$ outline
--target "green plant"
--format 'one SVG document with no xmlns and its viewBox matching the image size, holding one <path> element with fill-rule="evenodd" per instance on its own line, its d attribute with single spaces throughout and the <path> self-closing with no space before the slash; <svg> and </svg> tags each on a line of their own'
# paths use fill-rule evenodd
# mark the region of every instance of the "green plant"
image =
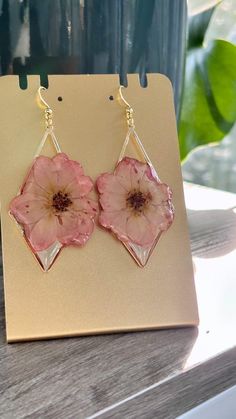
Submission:
<svg viewBox="0 0 236 419">
<path fill-rule="evenodd" d="M 198 146 L 220 141 L 232 128 L 236 120 L 236 46 L 231 42 L 222 39 L 206 40 L 206 34 L 209 23 L 211 24 L 212 14 L 211 10 L 190 18 L 189 31 L 189 40 L 186 61 L 186 67 L 183 100 L 179 129 L 181 159 L 184 159 L 192 149 Z"/>
</svg>

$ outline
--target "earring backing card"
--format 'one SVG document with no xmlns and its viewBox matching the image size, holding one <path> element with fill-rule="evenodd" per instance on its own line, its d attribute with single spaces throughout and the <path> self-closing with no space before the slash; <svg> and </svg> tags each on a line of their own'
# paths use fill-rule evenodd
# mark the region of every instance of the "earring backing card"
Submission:
<svg viewBox="0 0 236 419">
<path fill-rule="evenodd" d="M 1 177 L 0 181 L 5 300 L 7 335 L 8 342 L 15 341 L 136 330 L 197 325 L 198 318 L 191 256 L 183 191 L 172 90 L 169 80 L 160 74 L 149 74 L 147 88 L 140 88 L 138 75 L 129 75 L 125 96 L 135 109 L 136 129 L 154 166 L 172 189 L 176 216 L 172 227 L 154 250 L 146 267 L 142 270 L 136 265 L 124 247 L 109 234 L 105 234 L 102 228 L 96 228 L 89 244 L 81 249 L 65 248 L 52 269 L 46 274 L 40 271 L 22 238 L 17 240 L 16 227 L 8 215 L 8 206 L 11 199 L 17 192 L 18 186 L 17 181 L 24 178 L 25 168 L 29 166 L 35 151 L 35 138 L 40 138 L 44 126 L 39 124 L 40 112 L 32 99 L 39 84 L 38 76 L 28 76 L 28 90 L 20 90 L 17 76 L 5 76 L 0 79 L 1 90 L 0 103 L 1 122 L 0 133 L 1 140 L 0 149 Z M 62 76 L 49 76 L 49 88 L 45 95 L 47 101 L 54 109 L 54 122 L 62 150 L 80 162 L 82 155 L 84 169 L 94 180 L 103 171 L 112 171 L 120 152 L 126 133 L 122 109 L 110 96 L 116 97 L 119 80 L 117 75 L 68 75 Z M 135 157 L 134 144 L 130 142 L 127 151 L 131 157 Z M 46 144 L 45 153 L 52 153 L 50 144 Z"/>
</svg>

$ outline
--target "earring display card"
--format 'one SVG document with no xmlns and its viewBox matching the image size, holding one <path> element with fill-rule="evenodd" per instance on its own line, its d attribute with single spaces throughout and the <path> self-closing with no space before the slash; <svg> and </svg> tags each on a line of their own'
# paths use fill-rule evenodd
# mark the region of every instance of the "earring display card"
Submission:
<svg viewBox="0 0 236 419">
<path fill-rule="evenodd" d="M 31 164 L 44 132 L 44 121 L 42 111 L 36 104 L 36 94 L 39 84 L 39 76 L 29 76 L 27 90 L 20 90 L 17 76 L 6 76 L 1 78 L 0 112 L 1 116 L 0 135 L 0 156 L 1 172 L 0 185 L 6 322 L 7 338 L 8 342 L 114 332 L 198 325 L 198 315 L 183 190 L 173 98 L 171 83 L 165 76 L 158 74 L 149 74 L 147 88 L 140 87 L 138 75 L 128 75 L 128 88 L 123 90 L 125 97 L 134 110 L 136 130 L 161 180 L 167 183 L 172 189 L 175 218 L 172 226 L 162 236 L 145 267 L 140 268 L 119 240 L 107 231 L 97 225 L 88 243 L 83 247 L 66 247 L 48 272 L 43 272 L 9 214 L 9 203 L 17 193 Z M 53 110 L 55 133 L 62 149 L 71 159 L 79 161 L 88 175 L 94 180 L 103 172 L 113 172 L 127 132 L 124 110 L 117 100 L 119 75 L 58 75 L 49 77 L 49 88 L 43 96 Z M 52 152 L 48 143 L 42 153 L 48 156 Z M 130 144 L 129 156 L 135 153 Z"/>
</svg>

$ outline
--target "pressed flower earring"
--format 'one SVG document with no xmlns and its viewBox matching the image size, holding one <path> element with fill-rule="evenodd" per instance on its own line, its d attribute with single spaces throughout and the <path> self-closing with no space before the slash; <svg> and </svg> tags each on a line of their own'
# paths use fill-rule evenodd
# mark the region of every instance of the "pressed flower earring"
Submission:
<svg viewBox="0 0 236 419">
<path fill-rule="evenodd" d="M 46 128 L 44 135 L 36 153 L 33 163 L 28 173 L 18 194 L 10 203 L 10 214 L 15 220 L 20 227 L 25 239 L 44 271 L 47 271 L 52 265 L 62 248 L 69 245 L 82 246 L 86 243 L 93 231 L 94 227 L 94 221 L 97 211 L 97 203 L 92 200 L 89 195 L 93 187 L 93 183 L 90 177 L 84 175 L 83 169 L 80 163 L 72 160 L 64 153 L 62 153 L 54 132 L 52 121 L 53 114 L 51 109 L 42 97 L 41 91 L 46 89 L 41 86 L 38 90 L 38 98 L 40 106 L 44 109 Z M 49 137 L 51 140 L 57 154 L 52 158 L 47 157 L 40 154 L 46 141 Z"/>
<path fill-rule="evenodd" d="M 122 94 L 123 85 L 119 87 L 119 99 L 125 108 L 128 130 L 117 164 L 113 173 L 105 173 L 100 175 L 97 180 L 97 185 L 101 210 L 99 221 L 102 226 L 114 233 L 117 238 L 122 242 L 138 264 L 141 267 L 145 266 L 162 233 L 168 229 L 173 222 L 174 214 L 174 208 L 171 201 L 172 195 L 171 190 L 167 184 L 161 182 L 135 130 L 133 115 L 133 110 Z M 138 160 L 125 155 L 128 144 L 131 138 L 137 147 L 142 160 Z"/>
</svg>

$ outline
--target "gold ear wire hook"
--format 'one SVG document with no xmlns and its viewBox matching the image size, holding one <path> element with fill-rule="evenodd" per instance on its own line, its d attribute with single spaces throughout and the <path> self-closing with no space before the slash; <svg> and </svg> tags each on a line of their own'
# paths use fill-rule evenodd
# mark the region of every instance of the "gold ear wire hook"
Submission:
<svg viewBox="0 0 236 419">
<path fill-rule="evenodd" d="M 44 99 L 42 96 L 42 90 L 46 90 L 47 89 L 43 86 L 41 86 L 38 88 L 37 95 L 37 101 L 39 105 L 40 108 L 44 109 L 45 119 L 46 128 L 48 129 L 52 129 L 53 128 L 52 119 L 53 112 L 49 105 L 48 104 Z"/>
<path fill-rule="evenodd" d="M 124 86 L 122 85 L 120 85 L 119 90 L 119 99 L 124 103 L 126 111 L 126 116 L 128 127 L 133 128 L 135 128 L 133 116 L 134 111 L 133 110 L 129 103 L 127 102 L 122 93 L 122 88 L 124 88 Z"/>
<path fill-rule="evenodd" d="M 130 104 L 127 102 L 122 93 L 122 89 L 125 87 L 122 85 L 120 85 L 119 90 L 119 94 L 120 98 L 124 103 L 126 106 L 126 107 L 131 108 Z"/>
</svg>

